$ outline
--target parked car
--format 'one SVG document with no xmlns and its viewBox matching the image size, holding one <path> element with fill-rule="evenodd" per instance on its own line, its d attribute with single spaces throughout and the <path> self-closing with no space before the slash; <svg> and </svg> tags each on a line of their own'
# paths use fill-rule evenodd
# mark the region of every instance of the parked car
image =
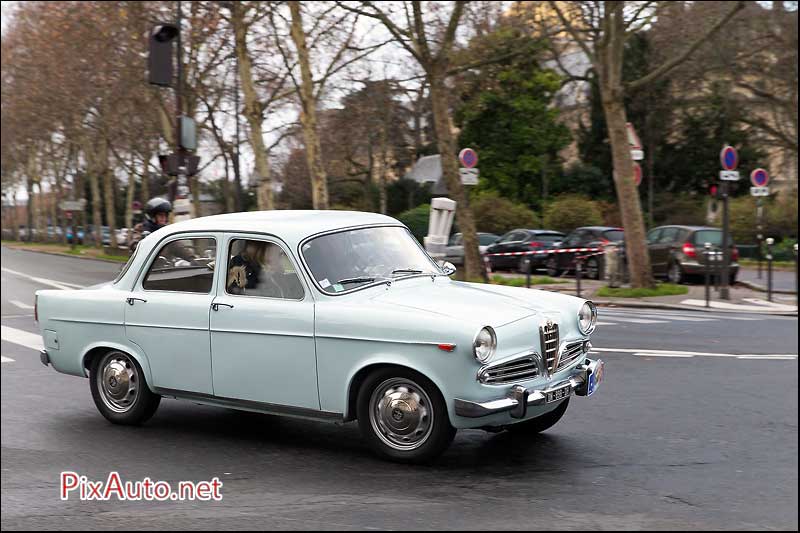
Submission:
<svg viewBox="0 0 800 533">
<path fill-rule="evenodd" d="M 449 446 L 458 428 L 507 429 L 527 436 L 549 428 L 564 415 L 572 395 L 592 395 L 603 376 L 603 361 L 588 358 L 597 312 L 592 302 L 560 293 L 451 281 L 452 265 L 435 263 L 402 223 L 380 214 L 337 211 L 263 211 L 204 217 L 172 224 L 144 238 L 115 281 L 81 290 L 37 290 L 35 312 L 44 343 L 40 358 L 59 372 L 89 378 L 90 391 L 100 414 L 115 424 L 139 424 L 153 416 L 163 395 L 218 406 L 338 422 L 357 420 L 366 441 L 378 454 L 397 461 L 416 462 L 433 458 Z"/>
<path fill-rule="evenodd" d="M 516 229 L 508 232 L 487 248 L 486 253 L 491 254 L 536 251 L 542 251 L 552 248 L 564 239 L 564 234 L 556 231 L 543 229 Z M 530 260 L 531 271 L 533 272 L 545 266 L 546 254 L 532 254 L 530 255 L 519 255 L 501 256 L 489 255 L 490 266 L 493 270 L 510 269 L 522 273 L 526 272 L 526 259 Z"/>
<path fill-rule="evenodd" d="M 445 260 L 457 265 L 464 265 L 464 247 L 461 233 L 456 233 L 451 236 L 446 249 L 446 255 Z M 484 254 L 489 246 L 499 238 L 496 234 L 479 232 L 477 234 L 479 245 L 479 250 L 480 254 Z"/>
<path fill-rule="evenodd" d="M 120 228 L 115 231 L 116 235 L 116 243 L 118 247 L 126 248 L 128 247 L 129 229 L 127 228 Z"/>
<path fill-rule="evenodd" d="M 718 252 L 722 250 L 722 231 L 717 228 L 701 226 L 680 226 L 675 225 L 653 228 L 647 235 L 648 248 L 654 276 L 667 278 L 672 283 L 684 283 L 691 277 L 698 277 L 705 274 L 706 268 L 705 258 L 703 254 L 705 243 L 711 243 L 713 251 Z M 731 237 L 731 259 L 729 279 L 731 284 L 735 282 L 739 268 L 738 261 L 739 255 L 738 251 Z M 721 275 L 721 254 L 709 255 L 709 265 L 713 272 L 719 270 Z"/>
<path fill-rule="evenodd" d="M 556 277 L 568 272 L 574 272 L 576 267 L 576 257 L 587 255 L 591 252 L 579 252 L 565 251 L 580 248 L 601 248 L 608 243 L 621 243 L 625 240 L 623 228 L 602 226 L 579 227 L 573 231 L 556 247 L 552 249 L 552 253 L 545 260 L 547 275 Z M 602 255 L 588 256 L 583 264 L 583 271 L 588 279 L 601 279 L 603 271 L 604 263 Z"/>
</svg>

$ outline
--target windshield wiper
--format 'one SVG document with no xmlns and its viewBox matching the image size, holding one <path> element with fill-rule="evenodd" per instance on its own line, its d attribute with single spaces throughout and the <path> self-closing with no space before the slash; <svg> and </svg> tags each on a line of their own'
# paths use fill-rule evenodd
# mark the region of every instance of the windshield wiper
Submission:
<svg viewBox="0 0 800 533">
<path fill-rule="evenodd" d="M 367 283 L 374 282 L 377 278 L 369 277 L 356 277 L 352 278 L 347 278 L 337 281 L 336 284 L 340 284 L 345 285 L 343 284 L 362 283 Z"/>
<path fill-rule="evenodd" d="M 398 274 L 402 273 L 415 274 L 419 274 L 423 273 L 423 271 L 418 269 L 405 268 L 403 269 L 397 269 L 392 271 L 391 274 Z"/>
</svg>

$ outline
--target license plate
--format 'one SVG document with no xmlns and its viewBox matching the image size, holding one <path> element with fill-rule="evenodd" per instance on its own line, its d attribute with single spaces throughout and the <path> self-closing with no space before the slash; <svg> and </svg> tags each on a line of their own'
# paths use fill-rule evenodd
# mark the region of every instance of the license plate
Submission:
<svg viewBox="0 0 800 533">
<path fill-rule="evenodd" d="M 551 403 L 568 397 L 571 391 L 571 386 L 569 385 L 564 386 L 564 387 L 550 391 L 546 392 L 546 403 Z"/>
<path fill-rule="evenodd" d="M 597 389 L 603 378 L 604 370 L 604 364 L 601 360 L 593 372 L 589 376 L 589 381 L 588 385 L 587 396 L 592 395 Z"/>
</svg>

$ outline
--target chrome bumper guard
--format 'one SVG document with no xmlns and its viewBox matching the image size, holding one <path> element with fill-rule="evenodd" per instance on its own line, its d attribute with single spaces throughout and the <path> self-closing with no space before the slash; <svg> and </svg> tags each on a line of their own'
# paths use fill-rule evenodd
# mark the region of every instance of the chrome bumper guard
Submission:
<svg viewBox="0 0 800 533">
<path fill-rule="evenodd" d="M 43 365 L 48 366 L 50 363 L 49 356 L 46 350 L 42 349 L 41 351 L 40 349 L 40 360 Z"/>
<path fill-rule="evenodd" d="M 593 361 L 587 358 L 584 363 L 574 368 L 570 377 L 549 385 L 547 389 L 527 389 L 519 385 L 513 386 L 506 397 L 480 403 L 459 399 L 454 400 L 456 415 L 468 418 L 477 418 L 508 411 L 513 418 L 522 418 L 526 416 L 528 406 L 538 406 L 546 404 L 548 394 L 568 387 L 566 397 L 575 394 L 581 396 L 586 396 L 588 392 L 589 375 L 604 363 L 600 359 Z"/>
</svg>

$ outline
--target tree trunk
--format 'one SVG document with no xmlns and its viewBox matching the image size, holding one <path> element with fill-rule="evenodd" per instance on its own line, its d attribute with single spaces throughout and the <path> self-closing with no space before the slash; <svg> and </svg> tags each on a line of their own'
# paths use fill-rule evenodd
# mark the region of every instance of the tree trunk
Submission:
<svg viewBox="0 0 800 533">
<path fill-rule="evenodd" d="M 292 19 L 291 28 L 291 36 L 297 50 L 299 64 L 301 72 L 301 85 L 299 89 L 302 109 L 300 118 L 304 135 L 307 161 L 311 181 L 312 195 L 312 201 L 314 209 L 329 209 L 327 177 L 322 158 L 322 152 L 318 132 L 316 109 L 317 105 L 310 65 L 310 60 L 302 24 L 299 2 L 292 0 L 289 4 Z"/>
<path fill-rule="evenodd" d="M 627 120 L 623 102 L 621 88 L 611 88 L 601 83 L 603 105 L 611 144 L 615 186 L 625 232 L 625 245 L 631 285 L 636 288 L 654 286 L 639 195 L 633 175 L 633 163 L 627 137 L 626 124 Z"/>
<path fill-rule="evenodd" d="M 486 277 L 479 251 L 474 219 L 467 201 L 467 195 L 460 179 L 456 156 L 457 149 L 452 130 L 448 101 L 448 93 L 444 81 L 444 73 L 429 72 L 430 91 L 437 139 L 437 144 L 441 158 L 443 176 L 450 195 L 457 203 L 456 208 L 456 216 L 459 228 L 463 236 L 465 259 L 465 276 L 467 280 Z"/>
<path fill-rule="evenodd" d="M 128 187 L 126 195 L 125 214 L 125 226 L 128 230 L 128 239 L 130 239 L 130 231 L 133 226 L 133 220 L 132 205 L 135 198 L 136 180 L 136 174 L 133 169 L 135 168 L 135 157 L 131 156 L 131 166 L 129 172 L 129 176 Z"/>
<path fill-rule="evenodd" d="M 104 199 L 106 215 L 106 221 L 109 228 L 110 246 L 115 246 L 116 215 L 114 183 L 115 179 L 113 171 L 110 167 L 108 155 L 108 140 L 101 140 L 100 153 L 100 166 L 103 177 L 103 183 Z M 100 227 L 100 241 L 99 246 L 103 247 L 102 238 L 102 230 Z"/>
<path fill-rule="evenodd" d="M 27 194 L 28 197 L 27 202 L 27 207 L 26 212 L 27 216 L 27 220 L 26 224 L 27 226 L 25 238 L 28 242 L 32 242 L 33 238 L 33 226 L 34 214 L 33 212 L 35 204 L 33 194 L 33 179 L 31 175 L 26 176 Z"/>
<path fill-rule="evenodd" d="M 262 125 L 263 119 L 260 105 L 257 96 L 251 70 L 251 62 L 248 54 L 246 42 L 246 27 L 244 23 L 244 16 L 240 2 L 234 0 L 232 11 L 232 23 L 234 28 L 236 53 L 238 60 L 240 81 L 245 102 L 244 111 L 249 127 L 249 139 L 255 156 L 255 168 L 258 175 L 258 184 L 257 205 L 259 210 L 274 210 L 274 203 L 271 182 L 271 173 L 265 145 L 263 140 Z"/>
</svg>

